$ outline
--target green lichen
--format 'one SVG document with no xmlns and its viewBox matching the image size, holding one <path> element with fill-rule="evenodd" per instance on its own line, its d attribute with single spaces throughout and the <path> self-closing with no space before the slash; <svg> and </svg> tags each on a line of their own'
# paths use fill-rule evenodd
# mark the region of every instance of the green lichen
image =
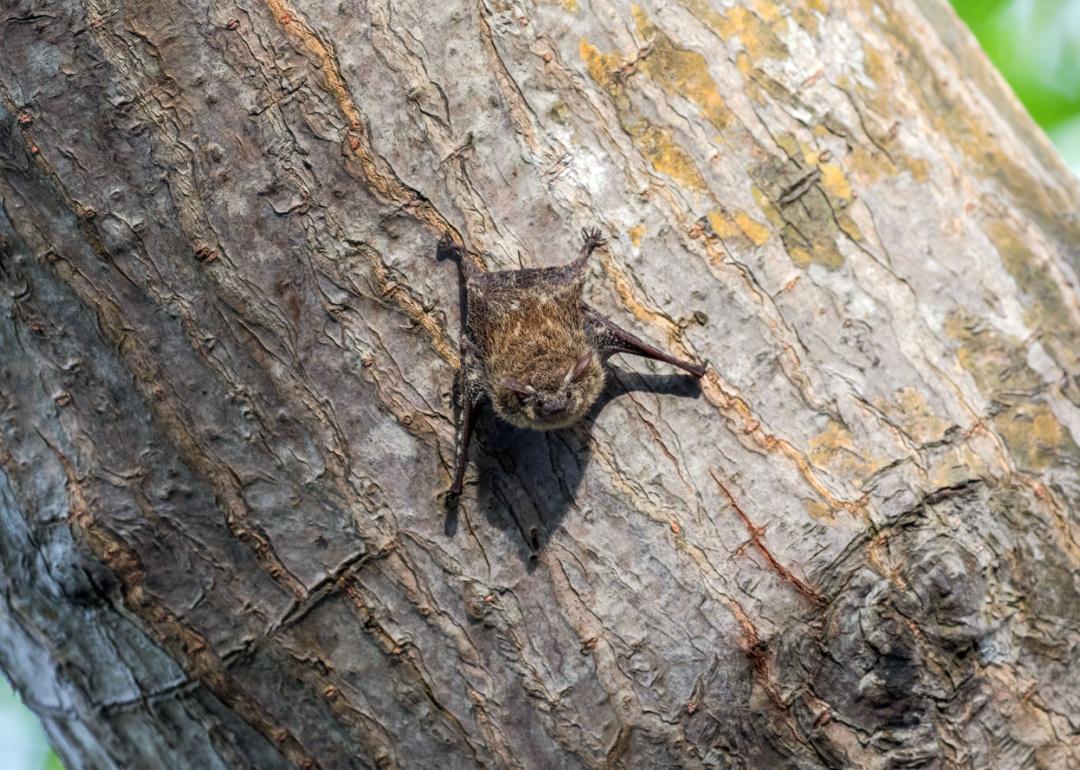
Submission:
<svg viewBox="0 0 1080 770">
<path fill-rule="evenodd" d="M 1001 437 L 1018 466 L 1023 470 L 1038 471 L 1064 463 L 1075 464 L 1080 460 L 1080 448 L 1043 399 L 1044 380 L 1027 364 L 1027 352 L 1024 345 L 994 329 L 979 319 L 964 313 L 955 313 L 947 319 L 945 330 L 947 335 L 958 343 L 957 356 L 960 364 L 972 377 L 980 390 L 991 402 L 991 419 L 996 433 Z"/>
</svg>

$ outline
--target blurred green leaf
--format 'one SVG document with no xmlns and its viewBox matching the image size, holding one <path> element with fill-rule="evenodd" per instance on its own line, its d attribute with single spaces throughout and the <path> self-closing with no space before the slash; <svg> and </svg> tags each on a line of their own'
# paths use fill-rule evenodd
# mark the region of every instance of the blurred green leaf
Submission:
<svg viewBox="0 0 1080 770">
<path fill-rule="evenodd" d="M 63 770 L 63 765 L 49 748 L 45 734 L 36 715 L 25 706 L 20 697 L 11 687 L 4 677 L 0 675 L 0 768 L 14 767 L 20 770 L 29 770 L 33 768 L 43 768 L 43 770 Z"/>
<path fill-rule="evenodd" d="M 985 20 L 992 17 L 999 12 L 1001 8 L 1009 4 L 1009 0 L 953 0 L 953 5 L 957 12 L 973 30 L 980 26 Z"/>
<path fill-rule="evenodd" d="M 988 55 L 1014 90 L 1031 115 L 1054 138 L 1067 163 L 1080 170 L 1080 144 L 1076 141 L 1077 123 L 1080 119 L 1080 1 L 1070 0 L 953 0 L 953 7 L 971 29 Z"/>
</svg>

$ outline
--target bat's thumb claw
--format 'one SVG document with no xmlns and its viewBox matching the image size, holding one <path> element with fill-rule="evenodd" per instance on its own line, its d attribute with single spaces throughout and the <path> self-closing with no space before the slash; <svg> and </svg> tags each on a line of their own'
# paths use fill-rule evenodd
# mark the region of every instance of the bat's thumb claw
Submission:
<svg viewBox="0 0 1080 770">
<path fill-rule="evenodd" d="M 606 243 L 606 239 L 602 237 L 600 230 L 595 227 L 591 228 L 582 228 L 582 237 L 586 244 L 594 248 L 602 246 Z"/>
</svg>

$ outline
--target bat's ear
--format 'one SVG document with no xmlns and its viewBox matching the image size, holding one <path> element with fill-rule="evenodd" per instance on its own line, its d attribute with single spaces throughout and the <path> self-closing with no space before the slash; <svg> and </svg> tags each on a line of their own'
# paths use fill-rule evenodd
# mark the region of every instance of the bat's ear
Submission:
<svg viewBox="0 0 1080 770">
<path fill-rule="evenodd" d="M 568 375 L 568 381 L 577 381 L 587 370 L 592 361 L 593 354 L 592 351 L 586 351 L 578 360 L 574 368 Z"/>
<path fill-rule="evenodd" d="M 536 392 L 530 385 L 523 385 L 513 378 L 504 378 L 502 384 L 505 389 L 520 395 L 530 395 Z"/>
</svg>

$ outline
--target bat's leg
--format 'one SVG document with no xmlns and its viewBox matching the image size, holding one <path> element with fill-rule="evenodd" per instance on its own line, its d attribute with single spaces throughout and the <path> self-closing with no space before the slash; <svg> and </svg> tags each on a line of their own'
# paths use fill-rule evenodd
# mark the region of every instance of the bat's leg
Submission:
<svg viewBox="0 0 1080 770">
<path fill-rule="evenodd" d="M 620 354 L 636 355 L 671 364 L 699 378 L 705 374 L 705 367 L 675 358 L 652 346 L 619 326 L 592 308 L 585 305 L 587 325 L 605 359 L 611 355 Z"/>
<path fill-rule="evenodd" d="M 459 371 L 458 388 L 462 406 L 458 427 L 455 451 L 454 476 L 449 492 L 453 496 L 459 496 L 462 491 L 465 472 L 468 465 L 468 452 L 476 419 L 484 399 L 484 392 L 481 384 L 478 366 L 478 352 L 475 345 L 467 336 L 463 336 L 460 351 L 461 362 Z"/>
<path fill-rule="evenodd" d="M 454 477 L 449 491 L 451 495 L 458 496 L 462 493 L 464 477 L 468 463 L 468 451 L 476 418 L 479 411 L 480 403 L 467 389 L 463 393 L 463 405 L 456 443 Z"/>
<path fill-rule="evenodd" d="M 467 336 L 468 285 L 471 267 L 461 248 L 446 233 L 437 244 L 436 257 L 440 260 L 449 258 L 457 262 L 459 270 L 460 340 L 460 366 L 458 378 L 458 395 L 461 399 L 462 406 L 456 437 L 453 480 L 449 492 L 452 497 L 460 496 L 468 463 L 468 451 L 476 418 L 481 404 L 480 389 L 474 379 L 475 351 Z"/>
</svg>

